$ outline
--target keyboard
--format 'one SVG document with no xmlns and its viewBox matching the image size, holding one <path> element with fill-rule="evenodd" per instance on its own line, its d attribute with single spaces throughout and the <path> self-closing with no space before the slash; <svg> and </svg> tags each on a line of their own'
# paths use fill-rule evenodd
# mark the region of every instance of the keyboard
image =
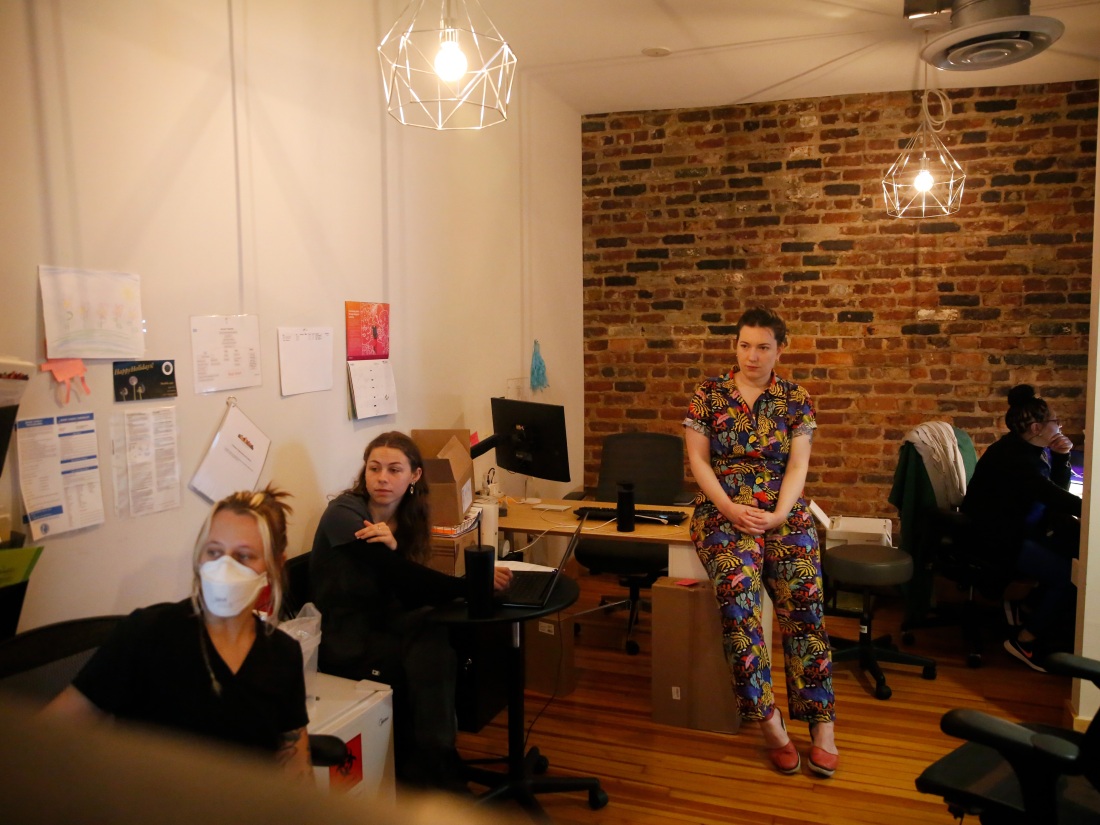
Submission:
<svg viewBox="0 0 1100 825">
<path fill-rule="evenodd" d="M 635 520 L 653 521 L 665 524 L 678 525 L 687 517 L 684 513 L 678 510 L 666 510 L 647 508 L 635 508 Z M 574 508 L 573 512 L 578 519 L 583 517 L 592 522 L 603 521 L 614 521 L 617 517 L 617 512 L 615 508 L 605 507 L 591 507 L 582 506 Z"/>
<path fill-rule="evenodd" d="M 554 578 L 552 573 L 548 571 L 514 571 L 509 585 L 503 595 L 511 601 L 536 603 L 540 601 L 548 585 Z"/>
</svg>

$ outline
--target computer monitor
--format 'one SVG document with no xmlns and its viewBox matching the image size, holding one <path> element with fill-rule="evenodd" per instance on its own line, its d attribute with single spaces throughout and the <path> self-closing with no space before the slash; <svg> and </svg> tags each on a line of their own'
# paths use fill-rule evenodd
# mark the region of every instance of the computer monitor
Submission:
<svg viewBox="0 0 1100 825">
<path fill-rule="evenodd" d="M 474 446 L 470 453 L 474 458 L 495 447 L 497 466 L 508 471 L 548 480 L 566 482 L 570 480 L 564 407 L 555 405 L 496 397 L 491 399 L 493 427 L 493 435 Z"/>
</svg>

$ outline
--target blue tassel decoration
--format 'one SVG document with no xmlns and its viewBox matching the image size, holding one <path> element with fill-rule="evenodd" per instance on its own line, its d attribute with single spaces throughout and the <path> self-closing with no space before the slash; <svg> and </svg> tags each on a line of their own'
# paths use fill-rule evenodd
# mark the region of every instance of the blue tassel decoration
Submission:
<svg viewBox="0 0 1100 825">
<path fill-rule="evenodd" d="M 536 390 L 544 389 L 549 386 L 547 378 L 546 365 L 541 355 L 540 350 L 539 342 L 536 338 L 534 344 L 530 374 L 530 385 L 532 390 Z"/>
</svg>

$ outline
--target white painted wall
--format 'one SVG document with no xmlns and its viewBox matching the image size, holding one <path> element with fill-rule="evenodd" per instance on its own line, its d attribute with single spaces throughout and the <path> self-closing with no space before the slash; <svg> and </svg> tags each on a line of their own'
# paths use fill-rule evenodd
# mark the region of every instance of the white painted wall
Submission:
<svg viewBox="0 0 1100 825">
<path fill-rule="evenodd" d="M 532 481 L 531 495 L 555 495 L 580 484 L 583 429 L 579 116 L 536 84 L 519 81 L 510 121 L 480 133 L 437 133 L 402 127 L 385 115 L 375 47 L 399 4 L 332 0 L 30 0 L 0 4 L 0 272 L 5 318 L 0 328 L 0 353 L 44 361 L 36 268 L 43 263 L 139 273 L 147 328 L 146 357 L 176 359 L 181 396 L 176 400 L 183 479 L 190 479 L 224 412 L 227 393 L 194 395 L 188 320 L 191 315 L 257 313 L 261 322 L 263 386 L 233 392 L 244 412 L 274 439 L 261 482 L 272 479 L 295 493 L 290 552 L 307 548 L 327 496 L 350 484 L 366 442 L 381 430 L 459 426 L 489 432 L 489 396 L 506 394 L 509 378 L 527 379 L 533 339 L 539 338 L 552 386 L 532 398 L 567 406 L 573 486 Z M 110 362 L 89 362 L 91 394 L 62 409 L 46 376 L 33 379 L 20 412 L 25 417 L 91 409 L 98 419 L 107 520 L 103 525 L 50 539 L 31 580 L 20 629 L 83 615 L 111 613 L 187 594 L 190 547 L 209 505 L 185 487 L 181 509 L 133 520 L 114 516 L 107 433 L 111 415 Z M 280 397 L 275 329 L 285 325 L 328 325 L 342 341 L 344 300 L 389 301 L 400 411 L 395 417 L 349 422 L 342 352 L 337 346 L 333 392 Z M 21 516 L 14 447 L 0 482 L 0 508 Z M 478 460 L 479 478 L 491 464 L 491 454 Z"/>
<path fill-rule="evenodd" d="M 1097 403 L 1098 394 L 1098 369 L 1100 365 L 1100 210 L 1094 214 L 1094 238 L 1092 284 L 1090 314 L 1089 364 L 1087 384 L 1088 407 L 1086 416 L 1085 484 L 1082 517 L 1081 551 L 1073 573 L 1078 590 L 1076 640 L 1076 654 L 1100 660 L 1100 586 L 1089 591 L 1086 586 L 1088 569 L 1100 570 L 1100 527 L 1091 529 L 1091 514 L 1100 513 L 1100 485 L 1092 482 L 1100 465 L 1095 448 L 1100 432 L 1100 408 Z M 1100 709 L 1100 690 L 1090 682 L 1074 679 L 1072 704 L 1077 726 L 1083 730 Z M 1096 202 L 1100 204 L 1100 178 L 1095 183 Z"/>
</svg>

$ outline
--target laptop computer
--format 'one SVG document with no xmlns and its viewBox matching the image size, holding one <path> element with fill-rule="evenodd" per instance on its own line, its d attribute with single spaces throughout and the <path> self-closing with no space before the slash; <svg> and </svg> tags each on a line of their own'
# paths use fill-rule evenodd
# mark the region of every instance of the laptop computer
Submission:
<svg viewBox="0 0 1100 825">
<path fill-rule="evenodd" d="M 504 607 L 520 607 L 535 608 L 544 606 L 552 593 L 556 584 L 578 543 L 585 520 L 581 518 L 571 537 L 569 543 L 558 567 L 553 570 L 538 571 L 526 570 L 513 571 L 512 580 L 507 590 L 494 597 L 497 604 Z"/>
</svg>

